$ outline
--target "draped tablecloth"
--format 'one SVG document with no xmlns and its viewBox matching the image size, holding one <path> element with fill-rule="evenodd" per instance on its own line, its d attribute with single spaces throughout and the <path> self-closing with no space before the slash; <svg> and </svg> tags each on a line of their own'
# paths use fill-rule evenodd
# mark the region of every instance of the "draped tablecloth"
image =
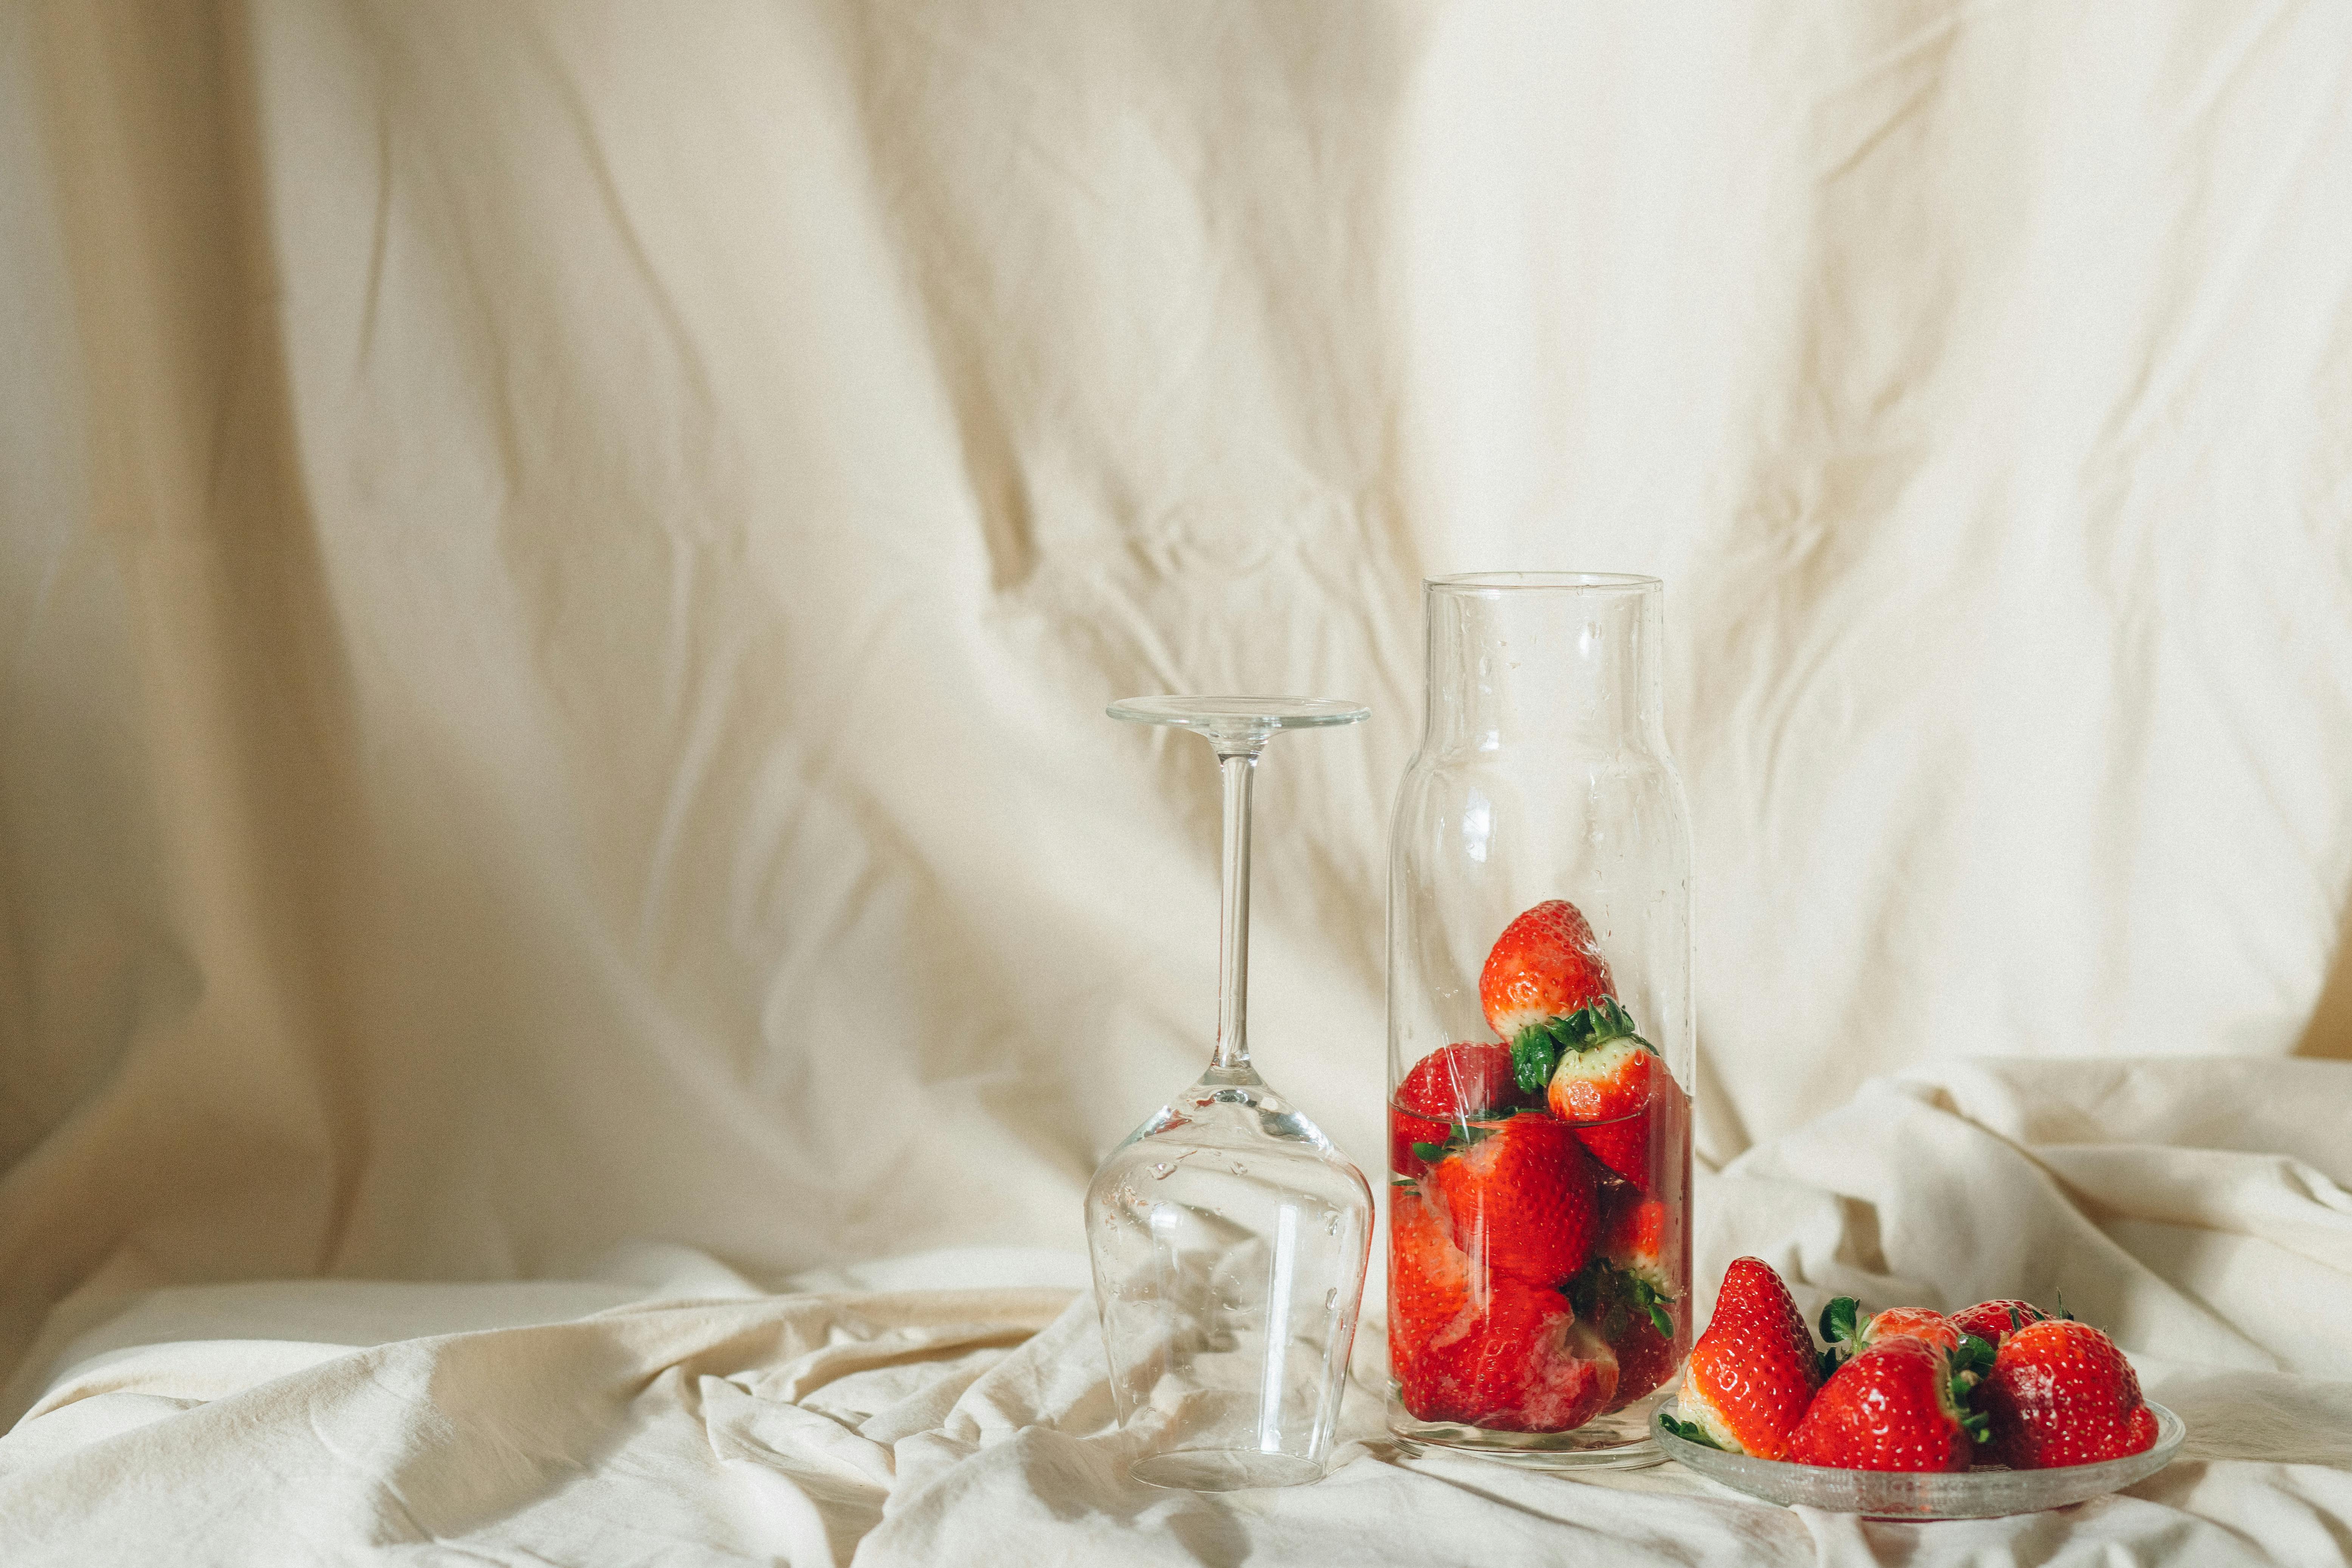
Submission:
<svg viewBox="0 0 2352 1568">
<path fill-rule="evenodd" d="M 2336 0 L 1768 0 L 1709 6 L 1468 0 L 76 0 L 0 11 L 0 1563 L 1350 1562 L 2341 1562 L 2347 1547 L 2352 1092 L 2352 6 Z M 1094 1163 L 1203 1061 L 1216 974 L 1217 826 L 1207 756 L 1109 723 L 1104 702 L 1149 690 L 1308 691 L 1365 701 L 1374 721 L 1278 752 L 1260 780 L 1252 1031 L 1269 1079 L 1359 1159 L 1381 1151 L 1383 815 L 1415 741 L 1423 575 L 1503 567 L 1629 569 L 1666 579 L 1669 731 L 1692 802 L 1702 1275 L 1757 1251 L 1801 1289 L 1937 1303 L 2053 1292 L 2116 1331 L 2193 1431 L 2186 1457 L 2129 1496 L 2039 1519 L 1912 1531 L 1763 1509 L 1665 1468 L 1575 1481 L 1392 1451 L 1376 1425 L 1377 1321 L 1330 1479 L 1282 1496 L 1171 1497 L 1126 1486 L 1072 1256 Z"/>
<path fill-rule="evenodd" d="M 1987 1060 L 1863 1085 L 1852 1102 L 1700 1179 L 1700 1273 L 1711 1282 L 1735 1249 L 1759 1253 L 1788 1274 L 1808 1310 L 1841 1290 L 1878 1305 L 2055 1294 L 2130 1348 L 2147 1392 L 2189 1422 L 2181 1457 L 2130 1492 L 2025 1518 L 1926 1525 L 1874 1523 L 1748 1500 L 1672 1466 L 1563 1479 L 1459 1458 L 1404 1456 L 1381 1428 L 1381 1332 L 1366 1325 L 1331 1475 L 1314 1487 L 1223 1496 L 1162 1492 L 1126 1480 L 1082 1258 L 1002 1249 L 932 1253 L 801 1278 L 775 1295 L 682 1248 L 624 1248 L 589 1282 L 465 1286 L 314 1281 L 204 1287 L 68 1303 L 17 1399 L 32 1407 L 0 1445 L 0 1560 L 8 1563 L 397 1562 L 533 1565 L 1350 1563 L 1373 1564 L 1962 1563 L 2341 1563 L 2352 1542 L 2352 1066 L 2329 1063 Z"/>
</svg>

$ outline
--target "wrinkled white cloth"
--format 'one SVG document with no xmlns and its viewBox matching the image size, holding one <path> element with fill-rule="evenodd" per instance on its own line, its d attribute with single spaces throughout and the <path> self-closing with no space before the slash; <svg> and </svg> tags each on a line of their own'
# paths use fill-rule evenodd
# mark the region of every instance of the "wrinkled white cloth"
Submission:
<svg viewBox="0 0 2352 1568">
<path fill-rule="evenodd" d="M 2129 1493 L 2025 1518 L 1928 1525 L 1880 1524 L 1753 1502 L 1671 1466 L 1565 1479 L 1450 1457 L 1405 1457 L 1382 1434 L 1380 1328 L 1367 1326 L 1330 1476 L 1312 1487 L 1223 1497 L 1160 1492 L 1125 1479 L 1134 1446 L 1115 1430 L 1091 1296 L 1070 1286 L 1084 1261 L 1048 1254 L 936 1254 L 795 1284 L 827 1288 L 768 1296 L 691 1254 L 640 1248 L 597 1282 L 517 1287 L 315 1282 L 178 1289 L 117 1304 L 82 1303 L 76 1337 L 56 1345 L 31 1411 L 0 1444 L 0 1559 L 12 1566 L 149 1560 L 168 1524 L 173 1561 L 188 1564 L 389 1561 L 545 1565 L 1072 1563 L 1758 1564 L 2340 1564 L 2352 1538 L 2352 1152 L 2340 1132 L 2352 1104 L 2352 1065 L 2127 1060 L 2053 1064 L 1990 1060 L 1864 1087 L 1853 1101 L 1700 1182 L 1701 1276 L 1714 1280 L 1735 1247 L 1774 1261 L 1810 1310 L 1833 1293 L 1953 1308 L 1994 1294 L 2054 1300 L 2117 1331 L 2154 1397 L 2189 1424 L 2182 1456 Z M 665 1300 L 679 1285 L 725 1299 Z"/>
<path fill-rule="evenodd" d="M 2340 1430 L 2342 1072 L 2284 1057 L 2352 1058 L 2352 5 L 2183 0 L 1780 0 L 1705 7 L 1519 0 L 84 0 L 0 11 L 0 1323 L 9 1403 L 0 1562 L 836 1559 L 1335 1558 L 1370 1542 L 1424 1562 L 1906 1553 L 2319 1559 L 2342 1535 Z M 1252 1035 L 1267 1078 L 1368 1168 L 1381 1158 L 1384 827 L 1420 714 L 1420 576 L 1493 567 L 1629 569 L 1666 578 L 1669 729 L 1692 803 L 1706 1256 L 1759 1249 L 1821 1290 L 2047 1291 L 2113 1321 L 2214 1447 L 2121 1501 L 2056 1519 L 1910 1536 L 1765 1511 L 1655 1473 L 1588 1485 L 1386 1453 L 1360 1399 L 1340 1471 L 1301 1495 L 1213 1503 L 1124 1489 L 1077 1320 L 1055 1320 L 1088 1172 L 1204 1058 L 1217 967 L 1214 775 L 1196 742 L 1111 725 L 1104 702 L 1152 690 L 1302 691 L 1368 702 L 1370 724 L 1281 742 L 1260 774 Z M 871 1259 L 984 1247 L 895 1275 Z"/>
<path fill-rule="evenodd" d="M 1861 1079 L 1964 1054 L 2352 1054 L 2352 457 L 2351 6 L 2158 0 L 1809 0 L 1692 8 L 1513 0 L 1343 5 L 895 0 L 89 0 L 0 12 L 0 1363 L 69 1291 L 315 1274 L 457 1280 L 563 1277 L 626 1237 L 665 1237 L 765 1274 L 955 1244 L 1075 1247 L 1078 1194 L 1098 1157 L 1199 1068 L 1214 1017 L 1217 858 L 1213 770 L 1198 742 L 1112 725 L 1106 701 L 1154 690 L 1309 691 L 1366 701 L 1370 724 L 1280 742 L 1259 778 L 1252 1032 L 1267 1078 L 1366 1165 L 1380 1157 L 1385 820 L 1421 710 L 1420 576 L 1485 566 L 1649 570 L 1666 579 L 1668 721 L 1694 816 L 1701 1148 L 1719 1161 L 1845 1100 Z"/>
</svg>

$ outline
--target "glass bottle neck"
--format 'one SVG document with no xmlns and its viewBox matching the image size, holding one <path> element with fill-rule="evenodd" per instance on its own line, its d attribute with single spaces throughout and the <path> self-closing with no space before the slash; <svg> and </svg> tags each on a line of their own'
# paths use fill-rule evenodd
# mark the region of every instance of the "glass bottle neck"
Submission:
<svg viewBox="0 0 2352 1568">
<path fill-rule="evenodd" d="M 1582 752 L 1664 752 L 1661 592 L 1656 583 L 1641 579 L 1633 584 L 1485 587 L 1433 582 L 1427 584 L 1427 710 L 1423 756 L 1527 746 L 1560 748 Z"/>
</svg>

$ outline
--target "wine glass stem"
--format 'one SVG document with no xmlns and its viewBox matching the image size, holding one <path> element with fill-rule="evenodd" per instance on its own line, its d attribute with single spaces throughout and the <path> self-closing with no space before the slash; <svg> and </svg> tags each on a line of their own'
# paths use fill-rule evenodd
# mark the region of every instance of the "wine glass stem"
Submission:
<svg viewBox="0 0 2352 1568">
<path fill-rule="evenodd" d="M 1212 1070 L 1245 1077 L 1251 1074 L 1245 1026 L 1253 783 L 1257 756 L 1255 752 L 1221 752 L 1223 799 L 1219 1024 Z"/>
</svg>

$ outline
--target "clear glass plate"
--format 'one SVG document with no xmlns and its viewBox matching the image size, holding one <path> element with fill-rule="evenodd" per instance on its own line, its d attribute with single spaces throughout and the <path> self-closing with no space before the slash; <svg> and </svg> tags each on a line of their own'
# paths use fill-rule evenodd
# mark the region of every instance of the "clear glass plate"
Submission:
<svg viewBox="0 0 2352 1568">
<path fill-rule="evenodd" d="M 1677 1411 L 1674 1403 L 1661 1408 L 1651 1427 L 1662 1452 L 1707 1479 L 1776 1504 L 1810 1507 L 1887 1520 L 1969 1519 L 2016 1514 L 2062 1507 L 2131 1486 L 2161 1469 L 2171 1460 L 2186 1436 L 2185 1424 L 2168 1408 L 2150 1405 L 2158 1423 L 2158 1441 L 2147 1450 L 2116 1460 L 2057 1468 L 2021 1471 L 1985 1466 L 1960 1474 L 1886 1472 L 1799 1465 L 1731 1454 L 1685 1440 L 1664 1427 L 1661 1416 Z"/>
</svg>

